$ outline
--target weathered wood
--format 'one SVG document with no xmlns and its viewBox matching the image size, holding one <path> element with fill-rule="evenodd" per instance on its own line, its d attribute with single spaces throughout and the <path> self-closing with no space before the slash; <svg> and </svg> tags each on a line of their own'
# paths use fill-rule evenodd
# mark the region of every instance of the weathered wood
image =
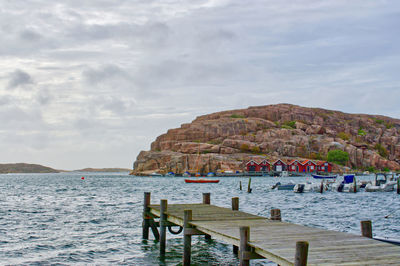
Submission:
<svg viewBox="0 0 400 266">
<path fill-rule="evenodd" d="M 160 235 L 158 231 L 156 221 L 155 223 L 154 219 L 149 219 L 149 224 L 151 229 L 153 233 L 153 235 L 156 241 L 159 241 L 160 239 Z"/>
<path fill-rule="evenodd" d="M 280 209 L 271 209 L 271 220 L 281 221 L 281 213 Z"/>
<path fill-rule="evenodd" d="M 320 192 L 322 195 L 323 191 L 323 187 L 324 188 L 323 184 L 323 180 L 321 180 L 320 188 Z"/>
<path fill-rule="evenodd" d="M 203 204 L 211 205 L 210 204 L 210 193 L 203 193 Z M 207 240 L 211 240 L 211 236 L 207 234 L 205 234 L 205 239 Z"/>
<path fill-rule="evenodd" d="M 397 194 L 400 194 L 400 175 L 397 179 Z"/>
<path fill-rule="evenodd" d="M 232 197 L 232 210 L 234 211 L 238 211 L 239 209 L 239 199 L 238 197 L 234 197 L 233 199 Z M 232 248 L 233 250 L 233 254 L 238 255 L 239 248 L 237 247 L 239 246 L 233 245 Z"/>
<path fill-rule="evenodd" d="M 356 178 L 354 175 L 353 182 L 353 192 L 356 193 L 357 193 Z"/>
<path fill-rule="evenodd" d="M 361 226 L 362 236 L 370 238 L 372 238 L 372 225 L 371 221 L 367 220 L 369 221 L 361 221 Z"/>
<path fill-rule="evenodd" d="M 294 265 L 297 266 L 306 266 L 307 264 L 308 251 L 309 243 L 306 241 L 298 241 L 297 243 L 296 241 L 296 246 L 295 261 Z"/>
<path fill-rule="evenodd" d="M 234 211 L 238 211 L 239 209 L 239 199 L 238 197 L 234 197 L 233 199 L 232 197 L 232 210 Z"/>
<path fill-rule="evenodd" d="M 248 185 L 247 192 L 250 193 L 252 192 L 251 185 L 251 177 L 249 177 Z"/>
<path fill-rule="evenodd" d="M 149 192 L 144 192 L 144 196 L 143 213 L 142 234 L 142 238 L 144 239 L 148 239 L 149 237 L 149 230 L 150 224 L 149 220 L 150 218 L 148 214 L 150 210 L 149 205 L 150 205 L 151 197 L 151 193 Z"/>
<path fill-rule="evenodd" d="M 184 210 L 184 244 L 183 261 L 183 265 L 186 266 L 190 266 L 191 258 L 191 235 L 186 233 L 189 228 L 191 228 L 191 225 L 189 224 L 192 219 L 192 210 Z"/>
<path fill-rule="evenodd" d="M 163 199 L 161 200 L 160 201 L 160 257 L 164 258 L 163 257 L 165 256 L 166 240 L 166 231 L 167 227 L 166 223 L 167 219 L 167 212 L 168 204 L 167 200 Z"/>
<path fill-rule="evenodd" d="M 244 258 L 256 258 L 257 254 L 281 265 L 294 265 L 296 248 L 296 241 L 307 241 L 309 245 L 307 264 L 312 265 L 318 264 L 333 265 L 343 264 L 348 265 L 380 265 L 397 264 L 400 260 L 400 247 L 362 236 L 310 227 L 274 220 L 267 219 L 263 217 L 232 210 L 232 208 L 223 208 L 206 204 L 168 204 L 168 222 L 183 226 L 185 222 L 184 209 L 192 209 L 187 228 L 187 234 L 202 233 L 210 235 L 217 240 L 223 241 L 231 245 L 240 246 L 240 233 L 238 229 L 242 226 L 250 227 L 252 236 L 248 244 L 250 251 L 244 253 Z M 150 205 L 151 213 L 157 218 L 160 214 L 160 205 Z M 185 253 L 190 255 L 191 243 L 191 239 L 185 242 L 190 245 Z"/>
<path fill-rule="evenodd" d="M 242 182 L 240 180 L 239 185 L 239 189 L 242 190 Z"/>
<path fill-rule="evenodd" d="M 203 204 L 207 204 L 210 205 L 210 193 L 203 193 Z"/>
<path fill-rule="evenodd" d="M 248 244 L 248 243 L 250 239 L 250 227 L 246 226 L 241 226 L 240 229 L 240 253 L 239 258 L 240 262 L 240 266 L 248 266 L 249 264 L 249 258 L 245 257 L 246 251 L 250 251 L 250 247 Z"/>
</svg>

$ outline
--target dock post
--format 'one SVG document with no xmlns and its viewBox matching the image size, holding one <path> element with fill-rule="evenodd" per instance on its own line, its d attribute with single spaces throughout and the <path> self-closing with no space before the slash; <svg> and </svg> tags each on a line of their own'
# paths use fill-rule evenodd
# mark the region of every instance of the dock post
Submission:
<svg viewBox="0 0 400 266">
<path fill-rule="evenodd" d="M 234 197 L 233 199 L 232 197 L 232 210 L 234 211 L 238 211 L 239 209 L 239 199 L 238 197 Z M 238 252 L 239 250 L 238 246 L 233 245 L 233 254 L 238 255 Z"/>
<path fill-rule="evenodd" d="M 400 176 L 398 176 L 397 179 L 397 194 L 400 194 Z"/>
<path fill-rule="evenodd" d="M 281 221 L 281 213 L 280 209 L 271 209 L 271 220 L 274 220 Z"/>
<path fill-rule="evenodd" d="M 160 256 L 162 259 L 165 255 L 166 241 L 166 231 L 167 213 L 166 215 L 168 205 L 167 200 L 163 199 L 161 200 L 160 201 Z"/>
<path fill-rule="evenodd" d="M 240 182 L 239 185 L 240 183 L 239 189 L 242 190 L 242 182 L 240 180 Z"/>
<path fill-rule="evenodd" d="M 203 204 L 207 204 L 210 205 L 210 193 L 203 193 Z M 205 237 L 206 240 L 211 240 L 211 235 L 206 234 Z"/>
<path fill-rule="evenodd" d="M 203 193 L 203 204 L 210 204 L 210 193 Z"/>
<path fill-rule="evenodd" d="M 252 192 L 251 185 L 251 177 L 249 177 L 248 186 L 247 192 L 250 193 Z"/>
<path fill-rule="evenodd" d="M 356 193 L 357 191 L 356 178 L 354 175 L 353 182 L 353 192 Z"/>
<path fill-rule="evenodd" d="M 372 238 L 372 224 L 370 220 L 366 220 L 368 221 L 361 221 L 361 226 L 362 236 L 370 238 Z"/>
<path fill-rule="evenodd" d="M 192 219 L 192 210 L 184 210 L 184 243 L 183 262 L 183 266 L 190 266 L 191 260 L 191 235 L 189 234 L 187 234 L 186 229 L 191 227 L 189 224 L 189 223 Z"/>
<path fill-rule="evenodd" d="M 321 182 L 320 188 L 320 192 L 322 195 L 323 191 L 323 179 Z"/>
<path fill-rule="evenodd" d="M 248 245 L 248 241 L 250 240 L 250 227 L 246 226 L 241 226 L 240 229 L 240 254 L 239 258 L 240 262 L 240 266 L 249 266 L 249 260 L 246 256 L 245 258 L 246 251 L 250 251 L 250 249 Z"/>
<path fill-rule="evenodd" d="M 147 240 L 149 237 L 150 218 L 148 214 L 149 210 L 149 207 L 151 199 L 151 193 L 149 192 L 144 192 L 144 197 L 143 214 L 142 233 L 142 238 Z"/>
<path fill-rule="evenodd" d="M 297 266 L 306 266 L 307 264 L 308 251 L 309 243 L 306 241 L 298 241 L 297 243 L 296 241 L 296 246 L 295 261 L 294 265 Z"/>
</svg>

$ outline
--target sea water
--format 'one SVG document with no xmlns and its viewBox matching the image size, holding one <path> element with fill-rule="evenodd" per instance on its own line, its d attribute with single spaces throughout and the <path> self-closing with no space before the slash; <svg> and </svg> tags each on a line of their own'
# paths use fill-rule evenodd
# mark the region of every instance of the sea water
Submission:
<svg viewBox="0 0 400 266">
<path fill-rule="evenodd" d="M 291 178 L 253 177 L 251 183 L 252 193 L 246 193 L 248 178 L 222 177 L 219 184 L 186 184 L 183 178 L 173 177 L 136 177 L 125 174 L 61 173 L 59 174 L 14 174 L 0 175 L 0 265 L 35 264 L 75 264 L 172 265 L 180 264 L 182 260 L 182 235 L 167 234 L 167 244 L 165 261 L 159 258 L 159 246 L 150 232 L 150 240 L 142 241 L 141 234 L 143 199 L 143 192 L 151 192 L 151 203 L 159 204 L 160 199 L 168 199 L 168 203 L 201 203 L 203 192 L 211 192 L 211 204 L 230 208 L 232 197 L 240 197 L 240 210 L 254 214 L 268 217 L 272 208 L 281 208 L 282 220 L 304 225 L 356 234 L 360 235 L 360 220 L 372 220 L 374 235 L 395 238 L 400 238 L 400 211 L 397 211 L 400 197 L 395 192 L 377 193 L 339 193 L 335 192 L 298 194 L 291 191 L 273 191 L 269 188 L 277 182 L 304 182 L 306 177 Z M 192 237 L 192 263 L 198 265 L 206 264 L 215 265 L 238 265 L 238 259 L 233 255 L 231 246 L 216 240 L 207 241 L 201 236 Z M 269 264 L 267 260 L 253 260 L 252 265 L 262 265 Z M 243 190 L 239 190 L 239 182 L 242 182 Z M 360 177 L 361 181 L 373 177 Z"/>
</svg>

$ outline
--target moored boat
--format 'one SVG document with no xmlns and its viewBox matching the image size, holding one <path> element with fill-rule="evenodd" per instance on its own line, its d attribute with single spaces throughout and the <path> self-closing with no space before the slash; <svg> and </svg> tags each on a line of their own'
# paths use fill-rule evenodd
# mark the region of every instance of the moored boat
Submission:
<svg viewBox="0 0 400 266">
<path fill-rule="evenodd" d="M 320 175 L 312 174 L 313 178 L 318 179 L 334 179 L 338 176 L 336 175 Z"/>
<path fill-rule="evenodd" d="M 216 179 L 185 179 L 185 183 L 219 183 L 220 180 Z"/>
</svg>

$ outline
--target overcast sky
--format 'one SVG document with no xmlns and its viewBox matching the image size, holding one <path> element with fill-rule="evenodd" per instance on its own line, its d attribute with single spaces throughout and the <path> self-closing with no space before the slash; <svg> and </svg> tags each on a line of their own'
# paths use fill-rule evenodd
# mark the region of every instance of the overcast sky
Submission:
<svg viewBox="0 0 400 266">
<path fill-rule="evenodd" d="M 119 167 L 130 168 L 140 150 L 149 150 L 151 142 L 159 135 L 184 123 L 191 122 L 196 116 L 218 111 L 270 104 L 289 103 L 310 107 L 319 107 L 353 113 L 380 114 L 400 118 L 400 1 L 396 0 L 296 0 L 235 1 L 223 0 L 158 1 L 144 0 L 63 0 L 0 0 L 0 163 L 22 162 L 43 164 L 54 168 L 70 170 L 86 167 Z"/>
</svg>

